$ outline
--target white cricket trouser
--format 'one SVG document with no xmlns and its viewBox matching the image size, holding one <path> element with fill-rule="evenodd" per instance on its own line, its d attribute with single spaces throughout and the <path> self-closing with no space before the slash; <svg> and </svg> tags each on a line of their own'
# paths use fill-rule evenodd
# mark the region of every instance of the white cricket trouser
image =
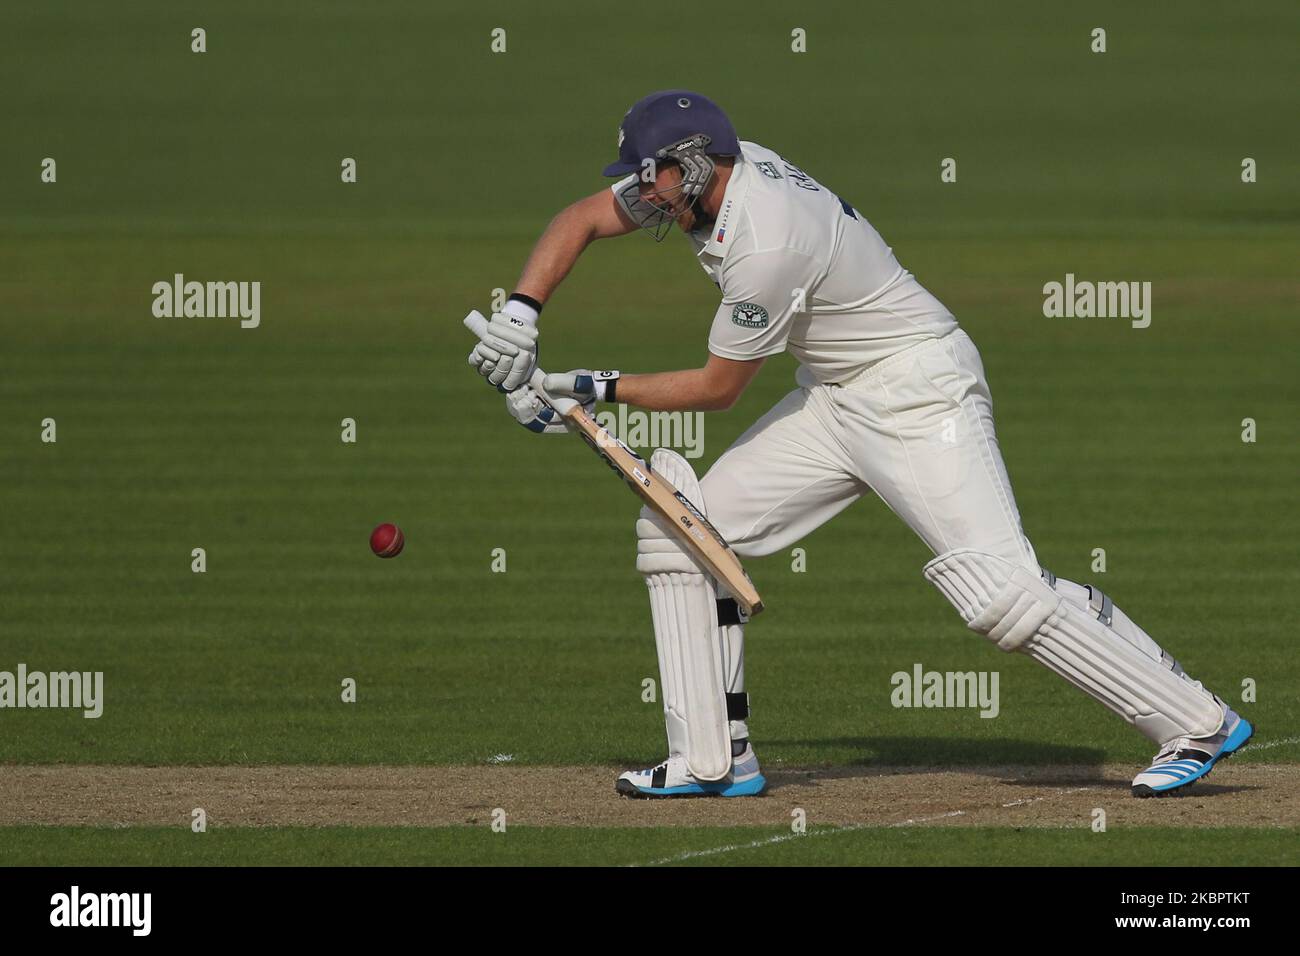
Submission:
<svg viewBox="0 0 1300 956">
<path fill-rule="evenodd" d="M 939 555 L 964 549 L 996 556 L 1029 572 L 1036 583 L 1042 570 L 1024 533 L 994 432 L 991 400 L 978 350 L 963 330 L 902 350 L 843 385 L 802 387 L 789 394 L 736 441 L 700 482 L 708 517 L 740 556 L 760 556 L 788 548 L 871 489 Z M 1224 706 L 1117 607 L 1089 587 L 1053 577 L 1049 588 L 1083 613 L 1091 655 L 1042 658 L 1047 666 L 1123 717 L 1159 745 L 1181 735 L 1210 736 L 1226 719 Z M 728 650 L 727 693 L 744 691 L 742 625 L 720 628 Z M 732 740 L 749 736 L 746 721 L 731 721 Z M 1044 645 L 1060 650 L 1061 638 L 1052 631 Z M 1125 642 L 1142 655 L 1135 661 Z M 1187 683 L 1171 682 L 1166 670 Z"/>
<path fill-rule="evenodd" d="M 926 341 L 879 362 L 849 383 L 795 389 L 745 432 L 700 481 L 709 519 L 740 556 L 761 556 L 788 548 L 869 491 L 873 491 L 938 554 L 965 547 L 993 554 L 1038 573 L 1040 565 L 1025 535 L 994 431 L 991 399 L 979 353 L 968 335 L 959 328 L 941 338 Z"/>
</svg>

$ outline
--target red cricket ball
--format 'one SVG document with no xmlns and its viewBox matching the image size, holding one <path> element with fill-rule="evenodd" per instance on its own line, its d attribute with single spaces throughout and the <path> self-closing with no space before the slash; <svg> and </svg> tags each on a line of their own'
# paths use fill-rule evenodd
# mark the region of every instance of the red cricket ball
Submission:
<svg viewBox="0 0 1300 956">
<path fill-rule="evenodd" d="M 373 552 L 380 558 L 391 558 L 400 554 L 404 546 L 404 537 L 401 531 L 396 525 L 389 523 L 382 523 L 375 528 L 370 537 L 370 545 Z"/>
</svg>

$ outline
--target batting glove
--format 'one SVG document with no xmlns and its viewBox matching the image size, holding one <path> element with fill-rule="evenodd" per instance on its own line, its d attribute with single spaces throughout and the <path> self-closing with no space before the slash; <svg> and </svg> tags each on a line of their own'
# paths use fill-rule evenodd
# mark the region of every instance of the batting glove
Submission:
<svg viewBox="0 0 1300 956">
<path fill-rule="evenodd" d="M 615 402 L 617 383 L 620 377 L 620 371 L 594 371 L 579 369 L 563 373 L 547 374 L 543 385 L 548 395 L 559 397 L 573 398 L 583 405 L 585 410 L 591 413 L 596 401 Z"/>
<path fill-rule="evenodd" d="M 531 431 L 541 434 L 561 434 L 568 430 L 562 416 L 542 400 L 536 391 L 528 384 L 506 395 L 506 405 L 509 412 L 520 424 Z"/>
<path fill-rule="evenodd" d="M 505 305 L 500 313 L 493 314 L 486 331 L 468 357 L 468 363 L 500 391 L 511 392 L 527 382 L 537 365 L 537 347 L 538 331 L 536 324 L 538 312 L 529 305 L 512 298 Z"/>
</svg>

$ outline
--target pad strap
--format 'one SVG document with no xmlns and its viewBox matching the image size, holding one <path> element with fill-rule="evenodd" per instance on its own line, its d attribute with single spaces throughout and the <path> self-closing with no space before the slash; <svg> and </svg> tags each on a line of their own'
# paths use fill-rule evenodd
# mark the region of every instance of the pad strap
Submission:
<svg viewBox="0 0 1300 956">
<path fill-rule="evenodd" d="M 748 699 L 748 694 L 744 692 L 734 693 L 726 693 L 727 716 L 730 721 L 746 720 L 750 713 Z"/>
<path fill-rule="evenodd" d="M 748 617 L 734 598 L 718 598 L 717 603 L 717 621 L 719 626 L 726 626 L 741 625 L 748 622 Z"/>
</svg>

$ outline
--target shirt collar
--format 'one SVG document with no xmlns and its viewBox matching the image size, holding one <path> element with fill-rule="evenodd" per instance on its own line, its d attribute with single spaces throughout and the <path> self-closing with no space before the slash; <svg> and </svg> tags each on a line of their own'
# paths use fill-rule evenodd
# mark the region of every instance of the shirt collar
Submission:
<svg viewBox="0 0 1300 956">
<path fill-rule="evenodd" d="M 749 189 L 750 175 L 748 168 L 749 164 L 742 156 L 737 155 L 716 219 L 712 226 L 709 237 L 697 254 L 723 257 L 728 249 L 734 242 L 739 225 L 740 214 Z"/>
</svg>

